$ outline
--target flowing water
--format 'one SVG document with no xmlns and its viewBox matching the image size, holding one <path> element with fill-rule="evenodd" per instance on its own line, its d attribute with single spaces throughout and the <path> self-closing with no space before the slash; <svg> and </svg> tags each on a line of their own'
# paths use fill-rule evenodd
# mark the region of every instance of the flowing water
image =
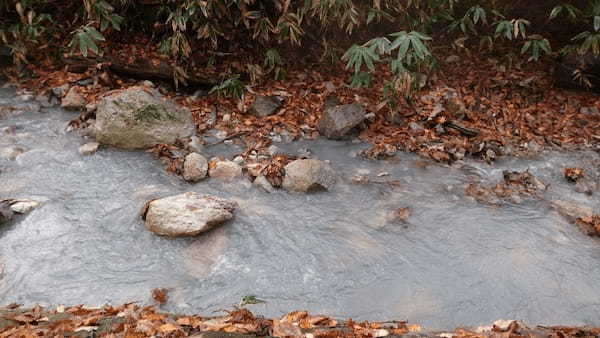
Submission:
<svg viewBox="0 0 600 338">
<path fill-rule="evenodd" d="M 599 156 L 594 152 L 549 153 L 529 159 L 506 158 L 492 165 L 474 161 L 457 168 L 426 162 L 411 154 L 401 153 L 391 160 L 371 161 L 355 156 L 365 145 L 348 142 L 317 141 L 278 145 L 292 154 L 302 148 L 309 148 L 318 159 L 329 160 L 342 177 L 332 191 L 314 194 L 266 193 L 243 181 L 227 183 L 209 179 L 193 185 L 165 172 L 161 163 L 146 152 L 101 148 L 94 156 L 80 156 L 77 148 L 87 141 L 75 133 L 66 133 L 65 126 L 75 114 L 57 109 L 32 111 L 31 103 L 18 103 L 12 90 L 4 89 L 0 91 L 0 107 L 17 107 L 0 119 L 0 150 L 16 146 L 25 151 L 13 160 L 0 157 L 0 196 L 43 201 L 42 206 L 0 229 L 0 304 L 16 303 L 53 305 L 121 303 L 131 301 L 150 302 L 150 289 L 168 287 L 170 299 L 164 310 L 207 314 L 237 304 L 245 295 L 255 295 L 267 303 L 249 306 L 252 311 L 274 317 L 296 309 L 361 320 L 408 320 L 432 329 L 447 329 L 462 325 L 488 324 L 498 318 L 519 319 L 529 323 L 581 325 L 597 323 L 600 316 L 600 240 L 588 237 L 548 206 L 546 201 L 528 199 L 495 207 L 479 204 L 465 194 L 465 186 L 474 181 L 494 182 L 501 179 L 503 169 L 529 170 L 550 185 L 544 199 L 562 199 L 593 207 L 597 213 L 600 198 L 577 193 L 562 177 L 561 168 L 576 165 L 597 173 Z M 196 238 L 176 239 L 158 237 L 147 231 L 137 213 L 147 200 L 191 190 L 237 200 L 240 206 L 235 219 L 216 230 Z M 389 221 L 389 212 L 407 206 L 411 214 L 406 222 Z M 359 172 L 380 183 L 356 184 L 350 179 Z M 231 146 L 223 145 L 208 150 L 209 155 L 235 153 Z"/>
</svg>

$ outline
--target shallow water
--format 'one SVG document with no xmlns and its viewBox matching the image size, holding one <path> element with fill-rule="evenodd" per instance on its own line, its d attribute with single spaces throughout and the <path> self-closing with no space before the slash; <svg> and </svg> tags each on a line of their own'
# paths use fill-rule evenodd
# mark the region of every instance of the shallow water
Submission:
<svg viewBox="0 0 600 338">
<path fill-rule="evenodd" d="M 0 229 L 0 305 L 12 302 L 50 305 L 83 303 L 93 305 L 133 301 L 150 302 L 150 289 L 160 286 L 171 289 L 165 311 L 210 313 L 237 303 L 246 295 L 255 295 L 268 303 L 248 306 L 254 312 L 274 317 L 299 308 L 338 317 L 373 320 L 405 319 L 432 329 L 448 329 L 456 326 L 487 324 L 499 318 L 520 319 L 528 323 L 578 325 L 597 324 L 600 317 L 600 241 L 586 236 L 549 207 L 547 202 L 524 199 L 522 203 L 495 207 L 477 204 L 463 192 L 471 181 L 493 182 L 501 179 L 503 169 L 530 170 L 550 186 L 544 198 L 569 200 L 598 209 L 600 198 L 577 193 L 562 179 L 561 168 L 575 165 L 597 173 L 599 156 L 593 152 L 551 153 L 535 158 L 502 160 L 492 166 L 474 161 L 455 168 L 426 162 L 411 154 L 403 153 L 388 161 L 368 161 L 355 156 L 364 145 L 345 142 L 320 141 L 278 145 L 292 154 L 308 146 L 316 157 L 330 162 L 342 177 L 332 191 L 318 194 L 263 193 L 244 180 L 229 184 L 210 179 L 191 185 L 165 172 L 161 164 L 148 153 L 101 148 L 94 156 L 82 157 L 77 148 L 86 141 L 75 133 L 64 132 L 67 122 L 76 115 L 56 109 L 31 112 L 30 105 L 16 102 L 12 90 L 0 90 L 0 106 L 21 108 L 0 119 L 0 149 L 15 145 L 27 150 L 14 160 L 0 157 L 0 197 L 27 198 L 43 201 L 42 207 Z M 212 232 L 193 239 L 173 239 L 158 237 L 146 231 L 137 213 L 146 200 L 186 191 L 195 191 L 238 200 L 240 207 L 234 220 Z M 409 206 L 411 213 L 407 223 L 386 221 L 389 211 Z M 370 178 L 383 183 L 354 184 L 350 177 L 368 171 Z M 233 151 L 224 145 L 211 149 L 212 155 Z"/>
</svg>

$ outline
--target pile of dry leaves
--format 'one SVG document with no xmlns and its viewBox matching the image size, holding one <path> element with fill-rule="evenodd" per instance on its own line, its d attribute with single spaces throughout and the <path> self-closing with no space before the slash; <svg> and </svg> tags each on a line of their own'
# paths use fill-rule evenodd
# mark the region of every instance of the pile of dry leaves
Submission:
<svg viewBox="0 0 600 338">
<path fill-rule="evenodd" d="M 304 311 L 291 312 L 279 319 L 267 319 L 256 316 L 245 308 L 238 308 L 219 317 L 205 317 L 194 315 L 176 315 L 157 312 L 153 306 L 141 307 L 134 304 L 127 304 L 117 307 L 87 308 L 83 306 L 61 307 L 50 311 L 38 306 L 26 309 L 13 305 L 0 309 L 0 337 L 156 337 L 237 337 L 242 338 L 263 336 L 316 338 L 321 337 L 387 337 L 418 334 L 423 337 L 504 337 L 508 338 L 531 337 L 597 337 L 600 333 L 600 328 L 543 327 L 529 328 L 516 321 L 498 321 L 491 326 L 468 329 L 458 329 L 453 332 L 423 332 L 419 325 L 410 325 L 403 321 L 383 322 L 372 322 L 338 321 L 326 316 L 313 316 Z M 215 332 L 222 333 L 215 336 Z"/>
<path fill-rule="evenodd" d="M 221 332 L 261 336 L 294 337 L 342 337 L 346 336 L 365 337 L 378 337 L 420 331 L 420 327 L 402 322 L 378 323 L 346 321 L 340 322 L 325 316 L 313 316 L 304 311 L 296 311 L 288 314 L 279 319 L 266 319 L 256 316 L 244 308 L 237 308 L 219 317 L 205 317 L 194 315 L 176 315 L 157 312 L 153 306 L 141 307 L 135 304 L 126 304 L 118 307 L 105 306 L 101 308 L 87 308 L 82 306 L 62 307 L 52 310 L 47 310 L 39 306 L 29 309 L 19 308 L 16 304 L 0 310 L 0 337 L 62 337 L 66 336 L 89 337 L 186 337 L 198 335 L 204 332 Z"/>
</svg>

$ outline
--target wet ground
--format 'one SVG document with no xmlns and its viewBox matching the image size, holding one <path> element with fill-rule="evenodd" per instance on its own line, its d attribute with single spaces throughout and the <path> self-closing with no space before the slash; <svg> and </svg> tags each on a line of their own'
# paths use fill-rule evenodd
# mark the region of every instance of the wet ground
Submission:
<svg viewBox="0 0 600 338">
<path fill-rule="evenodd" d="M 193 185 L 165 172 L 162 164 L 148 153 L 102 148 L 93 156 L 81 157 L 77 148 L 87 140 L 64 129 L 75 113 L 54 109 L 37 110 L 31 103 L 18 103 L 10 89 L 0 89 L 0 197 L 27 198 L 44 202 L 41 207 L 0 229 L 0 303 L 87 304 L 121 303 L 131 301 L 150 302 L 150 289 L 160 287 L 171 289 L 166 311 L 207 313 L 236 304 L 246 295 L 255 295 L 268 303 L 249 306 L 253 312 L 276 317 L 297 308 L 337 317 L 376 320 L 405 319 L 432 329 L 449 329 L 457 326 L 486 324 L 500 318 L 520 319 L 527 323 L 575 325 L 597 324 L 600 313 L 600 240 L 587 236 L 549 207 L 548 201 L 558 199 L 592 207 L 599 213 L 600 195 L 579 194 L 563 179 L 562 168 L 581 167 L 597 175 L 600 158 L 595 152 L 549 152 L 527 159 L 507 158 L 490 165 L 475 160 L 451 167 L 428 162 L 404 152 L 389 160 L 371 161 L 355 155 L 367 146 L 350 142 L 318 141 L 277 145 L 293 155 L 308 147 L 316 158 L 329 161 L 342 177 L 332 191 L 315 194 L 291 194 L 281 190 L 269 195 L 246 181 L 227 183 L 209 179 Z M 137 211 L 149 199 L 186 191 L 197 191 L 237 200 L 240 206 L 235 219 L 217 230 L 193 239 L 160 238 L 145 230 Z M 550 186 L 541 200 L 524 198 L 520 203 L 505 203 L 499 206 L 482 205 L 464 193 L 468 183 L 500 181 L 504 169 L 529 170 Z M 222 144 L 207 150 L 207 156 L 237 153 L 233 146 Z M 411 214 L 405 222 L 390 220 L 389 213 L 407 206 Z M 359 174 L 368 177 L 371 183 L 357 183 L 352 178 Z"/>
</svg>

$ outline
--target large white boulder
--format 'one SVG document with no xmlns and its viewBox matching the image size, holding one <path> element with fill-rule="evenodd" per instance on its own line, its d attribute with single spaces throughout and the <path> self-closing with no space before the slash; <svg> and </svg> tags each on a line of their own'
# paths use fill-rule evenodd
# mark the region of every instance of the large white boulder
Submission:
<svg viewBox="0 0 600 338">
<path fill-rule="evenodd" d="M 233 212 L 237 207 L 237 203 L 232 201 L 208 195 L 203 196 L 193 192 L 187 192 L 182 194 L 154 200 L 148 203 L 145 213 L 145 225 L 147 229 L 159 235 L 175 237 L 186 236 L 193 236 L 208 231 L 221 224 L 233 218 Z"/>
</svg>

